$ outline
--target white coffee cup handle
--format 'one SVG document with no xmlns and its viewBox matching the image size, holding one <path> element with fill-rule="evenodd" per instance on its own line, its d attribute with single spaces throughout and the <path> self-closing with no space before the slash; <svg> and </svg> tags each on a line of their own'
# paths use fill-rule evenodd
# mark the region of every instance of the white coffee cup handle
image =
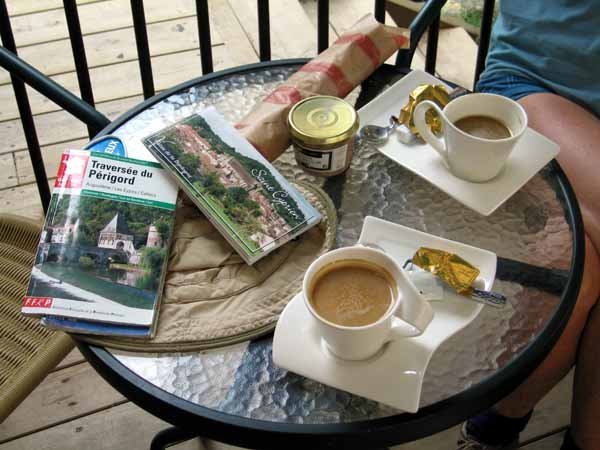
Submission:
<svg viewBox="0 0 600 450">
<path fill-rule="evenodd" d="M 428 100 L 423 100 L 416 105 L 413 116 L 413 119 L 415 126 L 419 132 L 421 137 L 437 151 L 447 163 L 448 159 L 446 146 L 444 140 L 433 133 L 425 120 L 425 116 L 428 110 L 432 108 L 436 111 L 441 119 L 443 126 L 447 126 L 446 123 L 447 120 L 443 112 L 436 103 Z"/>
<path fill-rule="evenodd" d="M 421 335 L 432 321 L 434 315 L 432 307 L 415 286 L 407 275 L 402 270 L 401 275 L 405 280 L 400 304 L 393 317 L 390 338 L 393 339 L 397 337 L 412 337 Z"/>
<path fill-rule="evenodd" d="M 397 338 L 412 337 L 417 336 L 422 334 L 430 323 L 433 318 L 434 313 L 429 303 L 422 295 L 401 267 L 400 270 L 400 276 L 404 279 L 401 302 L 399 306 L 392 317 L 392 325 L 388 341 Z M 360 241 L 354 246 L 374 248 L 387 254 L 386 250 L 374 243 Z"/>
</svg>

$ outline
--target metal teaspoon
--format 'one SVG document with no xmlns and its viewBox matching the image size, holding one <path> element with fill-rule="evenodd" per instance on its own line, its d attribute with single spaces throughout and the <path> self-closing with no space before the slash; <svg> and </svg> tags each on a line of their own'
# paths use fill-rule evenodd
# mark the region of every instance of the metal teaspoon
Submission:
<svg viewBox="0 0 600 450">
<path fill-rule="evenodd" d="M 371 143 L 376 144 L 384 144 L 392 133 L 400 124 L 397 117 L 391 116 L 389 120 L 389 126 L 385 127 L 376 125 L 367 125 L 362 127 L 359 132 L 360 137 Z"/>
</svg>

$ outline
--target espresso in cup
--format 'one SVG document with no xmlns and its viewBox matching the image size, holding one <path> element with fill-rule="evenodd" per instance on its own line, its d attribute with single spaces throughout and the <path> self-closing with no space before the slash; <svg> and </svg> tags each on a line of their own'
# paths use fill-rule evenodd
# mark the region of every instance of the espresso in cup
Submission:
<svg viewBox="0 0 600 450">
<path fill-rule="evenodd" d="M 359 244 L 354 246 L 335 249 L 320 256 L 308 267 L 303 280 L 303 289 L 305 306 L 311 314 L 314 325 L 314 332 L 321 336 L 324 347 L 329 354 L 348 360 L 362 360 L 375 355 L 387 342 L 398 339 L 416 336 L 422 333 L 433 319 L 433 310 L 395 260 L 381 250 Z"/>
<path fill-rule="evenodd" d="M 464 117 L 453 122 L 455 126 L 467 134 L 480 138 L 492 140 L 510 138 L 512 134 L 509 127 L 507 126 L 501 121 L 493 117 L 481 115 L 469 115 L 471 116 Z"/>
<path fill-rule="evenodd" d="M 492 179 L 501 173 L 510 154 L 520 138 L 524 135 L 527 128 L 527 116 L 523 107 L 513 100 L 499 95 L 484 93 L 476 93 L 458 97 L 449 102 L 442 110 L 436 103 L 426 100 L 419 102 L 415 108 L 413 116 L 414 123 L 420 135 L 442 158 L 444 163 L 453 175 L 471 182 L 484 182 Z M 431 109 L 435 110 L 443 125 L 441 135 L 434 134 L 425 120 L 425 114 Z"/>
<path fill-rule="evenodd" d="M 325 266 L 314 276 L 309 295 L 310 303 L 316 313 L 325 320 L 337 325 L 352 327 L 360 327 L 375 323 L 385 315 L 397 296 L 397 287 L 391 274 L 382 267 L 369 261 L 354 259 L 336 261 Z"/>
</svg>

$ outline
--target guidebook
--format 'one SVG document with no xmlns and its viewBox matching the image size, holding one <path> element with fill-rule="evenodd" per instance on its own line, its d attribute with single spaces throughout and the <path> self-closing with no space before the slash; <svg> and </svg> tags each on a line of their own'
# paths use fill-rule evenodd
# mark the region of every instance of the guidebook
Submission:
<svg viewBox="0 0 600 450">
<path fill-rule="evenodd" d="M 103 322 L 97 322 L 89 320 L 74 318 L 54 316 L 41 316 L 40 323 L 45 327 L 71 333 L 100 335 L 105 336 L 113 336 L 133 338 L 149 338 L 153 336 L 154 332 L 154 326 L 148 326 L 128 325 Z"/>
<path fill-rule="evenodd" d="M 168 251 L 173 227 L 177 193 L 177 187 L 159 164 L 107 154 L 78 150 L 69 150 L 63 153 L 45 223 L 39 243 L 27 293 L 22 302 L 22 313 L 32 315 L 43 315 L 45 325 L 65 329 L 70 325 L 77 326 L 76 332 L 93 332 L 92 321 L 114 324 L 111 329 L 142 337 L 149 334 L 145 327 L 152 329 L 155 323 L 166 270 Z"/>
<path fill-rule="evenodd" d="M 267 254 L 319 222 L 322 217 L 277 170 L 213 108 L 209 108 L 186 118 L 143 139 L 144 145 L 163 165 L 173 175 L 180 186 L 248 264 L 252 264 Z"/>
</svg>

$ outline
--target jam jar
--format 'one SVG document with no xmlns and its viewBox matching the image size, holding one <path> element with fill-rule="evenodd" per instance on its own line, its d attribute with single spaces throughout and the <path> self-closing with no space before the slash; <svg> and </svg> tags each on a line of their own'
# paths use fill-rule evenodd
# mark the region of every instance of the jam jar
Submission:
<svg viewBox="0 0 600 450">
<path fill-rule="evenodd" d="M 359 126 L 358 115 L 352 105 L 339 98 L 331 96 L 318 95 L 304 99 L 296 104 L 290 111 L 288 118 L 288 124 L 293 143 L 296 161 L 307 172 L 315 175 L 326 176 L 332 176 L 343 172 L 349 167 L 352 156 L 355 135 Z"/>
</svg>

